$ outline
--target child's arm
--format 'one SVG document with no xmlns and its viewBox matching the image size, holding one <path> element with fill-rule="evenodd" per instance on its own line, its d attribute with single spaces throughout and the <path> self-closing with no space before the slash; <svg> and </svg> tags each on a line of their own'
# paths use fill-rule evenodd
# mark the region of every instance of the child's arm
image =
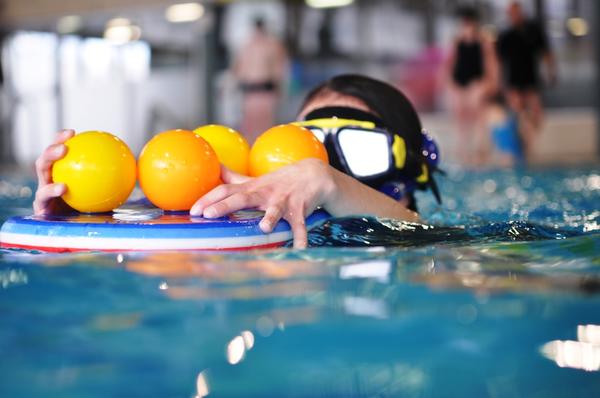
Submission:
<svg viewBox="0 0 600 398">
<path fill-rule="evenodd" d="M 334 216 L 343 216 L 357 214 L 366 214 L 418 222 L 418 215 L 387 196 L 334 169 L 330 166 L 317 159 L 306 159 L 257 178 L 252 178 L 238 175 L 224 168 L 222 178 L 225 183 L 200 198 L 191 209 L 191 214 L 214 218 L 223 216 L 232 212 L 246 208 L 258 208 L 265 211 L 265 215 L 259 226 L 265 232 L 270 232 L 281 218 L 289 221 L 294 237 L 294 248 L 304 248 L 307 244 L 307 235 L 305 218 L 319 206 L 323 207 Z"/>
</svg>

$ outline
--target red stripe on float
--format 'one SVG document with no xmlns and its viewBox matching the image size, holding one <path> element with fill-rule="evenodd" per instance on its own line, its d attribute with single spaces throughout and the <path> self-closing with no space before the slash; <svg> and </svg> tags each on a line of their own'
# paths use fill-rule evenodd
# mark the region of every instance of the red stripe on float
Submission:
<svg viewBox="0 0 600 398">
<path fill-rule="evenodd" d="M 258 249 L 269 249 L 283 246 L 285 242 L 278 242 L 253 246 L 226 248 L 212 248 L 166 249 L 149 250 L 131 249 L 106 249 L 72 248 L 54 247 L 34 246 L 0 242 L 0 248 L 7 249 L 14 249 L 33 250 L 54 253 L 86 252 L 141 252 L 178 251 L 244 251 Z"/>
</svg>

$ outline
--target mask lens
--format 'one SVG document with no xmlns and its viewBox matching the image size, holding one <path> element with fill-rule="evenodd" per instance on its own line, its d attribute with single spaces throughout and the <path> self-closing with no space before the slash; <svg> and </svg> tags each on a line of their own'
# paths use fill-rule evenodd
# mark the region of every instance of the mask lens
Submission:
<svg viewBox="0 0 600 398">
<path fill-rule="evenodd" d="M 344 128 L 338 134 L 338 142 L 350 171 L 357 177 L 366 177 L 381 174 L 387 172 L 390 168 L 390 157 L 388 137 L 382 133 L 349 128 Z"/>
<path fill-rule="evenodd" d="M 315 136 L 320 142 L 324 143 L 325 139 L 325 134 L 324 132 L 321 128 L 312 126 L 307 126 L 307 127 Z"/>
</svg>

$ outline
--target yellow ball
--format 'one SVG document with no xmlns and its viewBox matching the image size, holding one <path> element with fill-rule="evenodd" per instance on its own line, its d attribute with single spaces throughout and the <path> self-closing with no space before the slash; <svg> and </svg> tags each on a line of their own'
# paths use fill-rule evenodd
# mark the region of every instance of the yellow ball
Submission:
<svg viewBox="0 0 600 398">
<path fill-rule="evenodd" d="M 216 153 L 218 158 L 221 163 L 231 170 L 244 175 L 248 175 L 248 161 L 250 149 L 249 145 L 244 137 L 240 133 L 233 129 L 226 126 L 211 124 L 196 128 L 194 132 L 206 140 L 212 147 Z"/>
<path fill-rule="evenodd" d="M 61 197 L 69 206 L 81 212 L 103 212 L 110 211 L 118 207 L 126 201 L 135 185 L 136 177 L 136 163 L 135 158 L 128 146 L 117 137 L 109 133 L 97 131 L 88 131 L 76 135 L 65 142 L 67 149 L 66 156 L 53 164 L 52 171 L 52 178 L 55 183 L 64 183 L 68 191 Z"/>
<path fill-rule="evenodd" d="M 171 130 L 161 133 L 152 138 L 144 147 L 139 157 L 138 165 L 140 186 L 147 198 L 155 205 L 165 210 L 189 210 L 196 200 L 221 183 L 220 178 L 220 165 L 216 154 L 209 144 L 201 137 L 188 130 Z"/>
<path fill-rule="evenodd" d="M 306 158 L 316 158 L 328 163 L 328 155 L 325 147 L 314 135 L 311 131 L 303 127 L 291 124 L 274 126 L 258 137 L 250 152 L 250 159 L 249 163 L 250 175 L 256 177 L 276 170 L 282 167 Z"/>
</svg>

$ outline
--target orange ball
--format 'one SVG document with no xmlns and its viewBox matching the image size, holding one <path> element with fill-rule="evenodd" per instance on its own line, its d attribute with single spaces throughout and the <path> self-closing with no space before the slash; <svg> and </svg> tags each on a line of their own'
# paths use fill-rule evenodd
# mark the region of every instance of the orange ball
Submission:
<svg viewBox="0 0 600 398">
<path fill-rule="evenodd" d="M 215 187 L 220 183 L 220 165 L 216 154 L 209 144 L 198 135 L 186 130 L 170 130 L 161 133 L 152 138 L 144 147 L 139 157 L 138 164 L 138 175 L 141 188 L 148 199 L 155 205 L 164 210 L 189 210 L 196 200 Z"/>
<path fill-rule="evenodd" d="M 268 130 L 258 137 L 251 149 L 250 154 L 249 167 L 251 176 L 260 176 L 276 170 L 282 167 L 307 158 L 316 158 L 328 163 L 328 155 L 325 147 L 314 135 L 311 131 L 303 127 L 291 124 L 286 124 L 273 127 Z"/>
</svg>

